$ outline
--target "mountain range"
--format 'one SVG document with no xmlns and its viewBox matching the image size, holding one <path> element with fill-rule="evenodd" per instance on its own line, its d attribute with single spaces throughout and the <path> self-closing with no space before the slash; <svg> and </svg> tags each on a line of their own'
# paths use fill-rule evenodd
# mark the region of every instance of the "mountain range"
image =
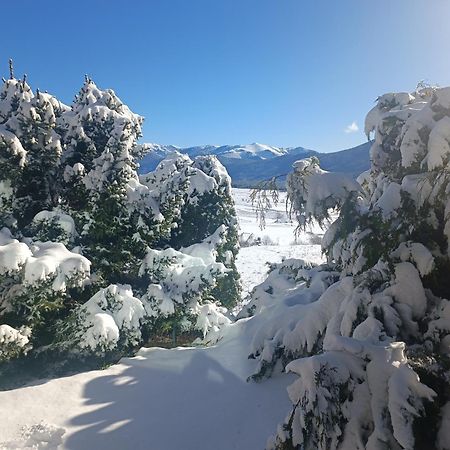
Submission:
<svg viewBox="0 0 450 450">
<path fill-rule="evenodd" d="M 234 187 L 253 187 L 260 181 L 269 179 L 275 176 L 279 176 L 279 181 L 283 181 L 285 175 L 291 171 L 292 164 L 297 160 L 313 156 L 318 158 L 323 169 L 333 172 L 345 173 L 356 178 L 360 173 L 368 169 L 370 164 L 369 150 L 372 142 L 367 142 L 353 148 L 327 153 L 322 153 L 301 147 L 284 148 L 255 143 L 246 145 L 226 145 L 220 146 L 210 145 L 182 148 L 172 145 L 150 144 L 144 144 L 147 148 L 148 153 L 140 161 L 140 173 L 146 173 L 155 169 L 159 162 L 169 154 L 175 152 L 185 153 L 192 158 L 202 155 L 215 155 L 226 168 L 231 177 Z"/>
</svg>

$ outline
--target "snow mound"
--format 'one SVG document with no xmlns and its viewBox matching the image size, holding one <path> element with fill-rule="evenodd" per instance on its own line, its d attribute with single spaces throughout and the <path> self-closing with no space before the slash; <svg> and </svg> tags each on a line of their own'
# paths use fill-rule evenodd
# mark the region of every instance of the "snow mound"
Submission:
<svg viewBox="0 0 450 450">
<path fill-rule="evenodd" d="M 0 274 L 5 274 L 19 271 L 22 266 L 24 266 L 28 259 L 32 257 L 32 253 L 28 246 L 24 243 L 21 243 L 17 240 L 12 238 L 10 231 L 6 228 L 3 228 L 0 232 Z"/>
<path fill-rule="evenodd" d="M 42 422 L 39 424 L 24 427 L 20 438 L 16 440 L 7 442 L 0 443 L 0 450 L 58 450 L 62 442 L 63 435 L 65 434 L 65 429 L 57 427 Z"/>
<path fill-rule="evenodd" d="M 119 340 L 127 341 L 129 345 L 136 345 L 139 341 L 141 337 L 140 327 L 145 315 L 145 310 L 141 301 L 133 295 L 132 288 L 128 285 L 111 285 L 106 288 L 99 291 L 77 311 L 77 318 L 80 323 L 79 328 L 83 331 L 76 332 L 77 336 L 76 340 L 80 349 L 88 348 L 94 351 L 100 349 L 101 352 L 115 348 Z"/>
<path fill-rule="evenodd" d="M 83 256 L 68 250 L 62 243 L 48 242 L 45 243 L 37 242 L 31 248 L 32 252 L 32 256 L 27 259 L 25 266 L 25 271 L 24 284 L 33 285 L 52 277 L 53 281 L 52 287 L 54 291 L 64 291 L 67 287 L 69 281 L 81 285 L 84 280 L 88 277 L 90 270 L 90 261 Z"/>
</svg>

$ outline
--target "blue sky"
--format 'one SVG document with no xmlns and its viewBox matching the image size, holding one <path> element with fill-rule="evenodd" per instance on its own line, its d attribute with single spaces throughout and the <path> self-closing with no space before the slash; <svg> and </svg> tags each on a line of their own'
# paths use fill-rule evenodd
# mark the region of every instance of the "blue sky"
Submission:
<svg viewBox="0 0 450 450">
<path fill-rule="evenodd" d="M 378 95 L 388 91 L 413 90 L 419 80 L 450 86 L 450 0 L 127 0 L 56 1 L 22 0 L 1 4 L 2 44 L 0 48 L 0 72 L 7 77 L 7 58 L 14 57 L 17 76 L 27 72 L 32 87 L 47 90 L 69 104 L 82 83 L 84 74 L 88 73 L 100 87 L 113 89 L 132 110 L 146 117 L 144 141 L 185 146 L 207 144 L 229 144 L 259 142 L 280 146 L 302 146 L 321 151 L 333 151 L 359 144 L 366 139 L 362 131 L 365 115 Z"/>
</svg>

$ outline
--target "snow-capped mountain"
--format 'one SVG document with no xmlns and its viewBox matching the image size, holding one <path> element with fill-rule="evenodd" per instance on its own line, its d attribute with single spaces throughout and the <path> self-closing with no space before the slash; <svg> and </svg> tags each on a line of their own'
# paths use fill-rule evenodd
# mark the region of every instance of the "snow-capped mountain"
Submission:
<svg viewBox="0 0 450 450">
<path fill-rule="evenodd" d="M 234 159 L 261 159 L 263 160 L 270 159 L 281 156 L 288 153 L 291 149 L 287 149 L 258 143 L 251 143 L 253 144 L 241 145 L 208 146 L 199 147 L 195 147 L 184 149 L 193 156 L 197 154 L 213 154 L 217 156 L 221 156 Z"/>
<path fill-rule="evenodd" d="M 191 157 L 195 157 L 201 155 L 212 155 L 224 157 L 232 159 L 239 159 L 243 160 L 250 159 L 266 160 L 285 155 L 300 150 L 306 150 L 300 147 L 298 148 L 282 148 L 258 143 L 254 143 L 245 145 L 222 145 L 224 146 L 209 145 L 189 147 L 183 148 L 171 145 L 163 145 L 151 143 L 145 145 L 154 156 L 168 154 L 177 151 L 187 154 Z"/>
<path fill-rule="evenodd" d="M 254 185 L 259 181 L 288 173 L 294 161 L 311 156 L 317 156 L 323 168 L 330 171 L 350 174 L 355 177 L 369 168 L 369 148 L 372 143 L 368 142 L 353 148 L 331 153 L 321 153 L 302 147 L 283 148 L 256 143 L 245 145 L 225 145 L 221 146 L 209 145 L 183 148 L 171 145 L 149 144 L 143 144 L 148 152 L 140 162 L 140 172 L 144 173 L 154 170 L 160 161 L 175 151 L 186 154 L 192 158 L 201 155 L 215 155 L 227 169 L 233 181 L 233 185 L 245 187 Z"/>
</svg>

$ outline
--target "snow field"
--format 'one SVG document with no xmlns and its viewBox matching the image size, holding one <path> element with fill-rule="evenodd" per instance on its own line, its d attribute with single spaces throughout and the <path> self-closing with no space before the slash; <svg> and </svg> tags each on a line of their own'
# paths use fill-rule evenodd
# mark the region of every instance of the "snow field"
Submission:
<svg viewBox="0 0 450 450">
<path fill-rule="evenodd" d="M 255 209 L 250 200 L 251 189 L 233 188 L 233 197 L 235 201 L 240 230 L 241 242 L 241 248 L 236 261 L 237 267 L 240 274 L 244 298 L 257 285 L 263 282 L 267 275 L 268 268 L 267 263 L 279 263 L 284 258 L 290 259 L 295 258 L 307 260 L 319 264 L 324 261 L 320 244 L 324 231 L 317 224 L 296 236 L 296 223 L 290 219 L 286 207 L 286 192 L 280 192 L 278 204 L 273 204 L 266 214 L 264 230 L 260 228 Z M 245 246 L 247 242 L 254 245 Z M 258 239 L 261 244 L 256 245 Z"/>
</svg>

